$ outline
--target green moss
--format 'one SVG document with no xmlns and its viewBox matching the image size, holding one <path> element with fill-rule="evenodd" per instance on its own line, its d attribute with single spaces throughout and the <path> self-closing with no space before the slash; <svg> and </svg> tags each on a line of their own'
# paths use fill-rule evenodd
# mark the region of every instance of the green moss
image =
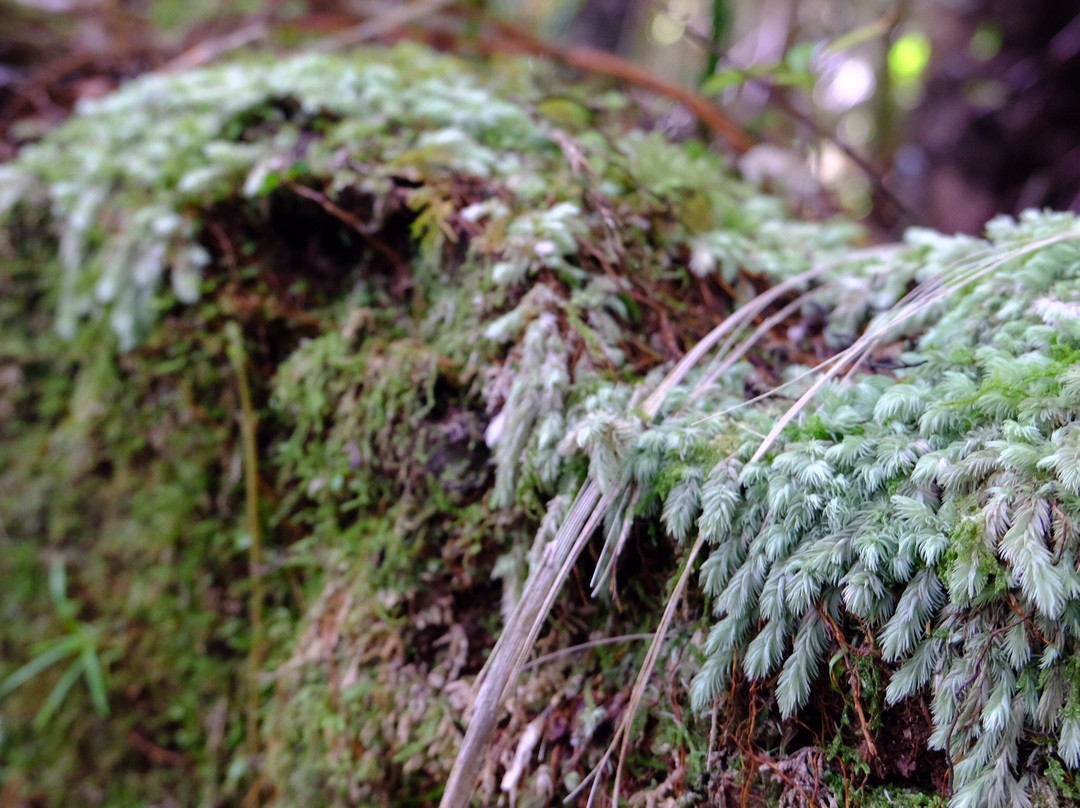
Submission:
<svg viewBox="0 0 1080 808">
<path fill-rule="evenodd" d="M 862 691 L 859 707 L 843 691 L 838 712 L 805 710 L 803 729 L 847 755 L 857 735 L 886 733 L 884 705 L 931 691 L 930 745 L 954 759 L 959 806 L 1014 789 L 1019 771 L 981 769 L 966 760 L 1016 760 L 1021 741 L 1068 768 L 1080 761 L 1080 696 L 1070 687 L 1080 611 L 1077 421 L 1076 221 L 1048 213 L 992 222 L 985 242 L 912 230 L 905 245 L 866 256 L 849 222 L 793 223 L 782 204 L 731 178 L 710 149 L 625 130 L 621 101 L 576 87 L 552 90 L 551 70 L 515 60 L 487 69 L 405 46 L 338 56 L 253 57 L 178 76 L 150 76 L 94 103 L 0 171 L 0 197 L 10 233 L 0 283 L 0 487 L 4 506 L 3 678 L 77 624 L 94 636 L 108 683 L 109 716 L 99 715 L 86 688 L 73 687 L 40 731 L 28 724 L 64 672 L 48 668 L 3 699 L 3 776 L 27 779 L 27 799 L 51 804 L 70 794 L 102 794 L 104 802 L 238 804 L 253 790 L 276 804 L 432 804 L 456 752 L 467 687 L 572 496 L 589 476 L 633 511 L 614 602 L 558 601 L 547 640 L 553 647 L 650 625 L 684 542 L 700 529 L 710 540 L 702 581 L 711 612 L 692 594 L 684 611 L 701 661 L 673 667 L 639 719 L 629 786 L 642 796 L 678 764 L 704 789 L 706 720 L 680 705 L 724 706 L 739 744 L 779 744 L 783 721 L 827 693 L 826 661 L 849 659 Z M 941 275 L 954 297 L 906 313 L 890 337 L 910 352 L 899 372 L 831 381 L 757 462 L 749 462 L 783 410 L 752 398 L 774 378 L 794 378 L 785 396 L 815 384 L 766 350 L 720 373 L 707 364 L 674 386 L 655 419 L 640 407 L 688 347 L 765 285 L 822 264 L 835 265 L 817 284 L 807 344 L 838 346 L 890 310 L 916 279 Z M 602 753 L 598 729 L 623 702 L 638 655 L 610 649 L 539 670 L 516 685 L 500 751 L 548 709 L 559 784 L 581 778 Z M 242 328 L 258 415 L 258 516 L 265 533 L 266 570 L 248 570 L 237 380 L 223 348 L 230 322 Z M 246 668 L 255 643 L 249 606 L 256 577 L 266 587 L 266 666 L 254 678 Z M 61 558 L 78 612 L 66 624 L 40 584 Z M 481 799 L 495 799 L 495 773 L 483 781 Z"/>
<path fill-rule="evenodd" d="M 942 796 L 915 789 L 899 787 L 882 786 L 866 790 L 859 803 L 864 808 L 930 808 L 944 808 L 947 804 L 947 800 Z"/>
</svg>

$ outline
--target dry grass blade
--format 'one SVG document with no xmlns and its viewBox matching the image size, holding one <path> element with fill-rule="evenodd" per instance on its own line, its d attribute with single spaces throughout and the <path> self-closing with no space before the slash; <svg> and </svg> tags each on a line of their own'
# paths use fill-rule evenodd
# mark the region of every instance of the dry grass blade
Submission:
<svg viewBox="0 0 1080 808">
<path fill-rule="evenodd" d="M 718 355 L 719 362 L 709 369 L 695 386 L 689 397 L 691 402 L 698 400 L 713 387 L 722 374 L 728 370 L 752 348 L 755 344 L 775 327 L 816 296 L 818 290 L 814 289 L 803 294 L 764 321 L 732 351 L 725 353 L 722 348 Z"/>
<path fill-rule="evenodd" d="M 160 73 L 176 73 L 210 63 L 231 52 L 263 39 L 270 33 L 270 28 L 265 21 L 259 21 L 226 35 L 202 41 L 195 46 L 169 61 L 156 70 Z"/>
<path fill-rule="evenodd" d="M 694 367 L 716 346 L 720 339 L 733 332 L 737 333 L 778 298 L 803 284 L 816 278 L 835 267 L 831 264 L 823 264 L 812 268 L 789 279 L 761 294 L 739 309 L 713 329 L 686 353 L 645 401 L 642 408 L 650 420 L 656 416 L 670 392 L 682 382 L 689 371 Z"/>
<path fill-rule="evenodd" d="M 1032 242 L 978 266 L 955 281 L 941 286 L 935 281 L 931 292 L 925 295 L 913 294 L 911 301 L 905 305 L 893 308 L 883 322 L 876 324 L 847 349 L 828 360 L 829 367 L 811 386 L 777 421 L 749 462 L 756 462 L 762 459 L 784 430 L 826 384 L 851 362 L 865 356 L 882 337 L 897 326 L 908 320 L 972 282 L 1014 259 L 1055 243 L 1075 238 L 1080 234 L 1069 232 Z"/>
<path fill-rule="evenodd" d="M 589 480 L 581 488 L 557 535 L 545 549 L 541 563 L 530 575 L 520 599 L 475 684 L 472 716 L 460 751 L 447 782 L 439 808 L 463 808 L 469 801 L 477 774 L 506 689 L 522 671 L 537 636 L 563 583 L 595 528 L 614 504 L 624 496 L 628 480 L 603 496 L 595 482 Z M 686 374 L 726 336 L 736 334 L 777 299 L 839 265 L 822 264 L 789 279 L 755 298 L 716 327 L 684 356 L 643 403 L 642 408 L 649 422 L 656 417 L 669 393 L 685 379 Z M 679 597 L 673 597 L 665 614 L 674 610 Z M 872 253 L 868 251 L 842 263 L 848 264 Z M 602 553 L 614 554 L 614 549 L 606 546 Z M 651 647 L 649 652 L 654 658 L 659 649 Z"/>
<path fill-rule="evenodd" d="M 488 739 L 496 721 L 505 690 L 521 671 L 553 599 L 576 557 L 575 547 L 579 553 L 591 529 L 602 515 L 599 505 L 610 505 L 610 494 L 602 499 L 599 487 L 589 480 L 579 491 L 556 536 L 546 548 L 540 563 L 530 576 L 517 605 L 477 680 L 471 719 L 460 751 L 449 776 L 440 804 L 441 808 L 464 808 L 472 797 L 474 783 L 480 768 Z"/>
<path fill-rule="evenodd" d="M 705 543 L 704 537 L 699 534 L 687 556 L 678 580 L 670 596 L 643 663 L 640 669 L 630 698 L 612 743 L 621 736 L 620 751 L 613 786 L 613 804 L 617 805 L 620 781 L 626 757 L 629 750 L 630 731 L 633 720 L 641 704 L 664 642 L 683 594 L 687 586 L 697 558 Z"/>
<path fill-rule="evenodd" d="M 887 321 L 868 330 L 865 343 L 859 350 L 860 355 L 853 360 L 845 380 L 854 375 L 865 359 L 894 326 L 920 313 L 1008 262 L 1049 245 L 1078 237 L 1080 234 L 1068 232 L 1034 242 L 1001 255 L 989 261 L 985 259 L 995 254 L 991 247 L 960 260 L 954 266 L 955 274 L 945 276 L 920 284 L 893 307 L 891 311 L 886 313 Z"/>
<path fill-rule="evenodd" d="M 610 579 L 612 583 L 612 590 L 614 595 L 614 579 L 612 572 L 616 561 L 620 556 L 634 521 L 632 517 L 639 501 L 641 489 L 635 485 L 631 492 L 628 488 L 626 493 L 629 497 L 629 503 L 626 503 L 626 496 L 620 504 L 618 515 L 612 522 L 612 529 L 606 540 L 600 556 L 597 561 L 593 576 L 590 582 L 592 589 L 591 594 L 595 597 L 599 595 L 605 581 Z M 620 528 L 616 535 L 615 531 L 616 527 Z M 632 514 L 629 519 L 626 514 Z"/>
<path fill-rule="evenodd" d="M 531 660 L 524 665 L 523 671 L 541 667 L 550 662 L 585 651 L 604 646 L 621 644 L 652 639 L 654 635 L 650 633 L 643 633 L 639 634 L 629 634 L 604 637 L 579 644 L 562 648 Z"/>
<path fill-rule="evenodd" d="M 920 284 L 880 317 L 880 321 L 871 325 L 863 336 L 847 349 L 818 363 L 765 392 L 696 421 L 695 425 L 719 418 L 774 396 L 808 378 L 825 371 L 836 363 L 850 369 L 844 379 L 850 378 L 869 354 L 892 329 L 996 268 L 1011 260 L 1048 245 L 1080 236 L 1074 233 L 1065 233 L 1035 242 L 1001 256 L 989 264 L 977 263 L 994 254 L 990 248 L 956 261 L 952 268 L 958 273 L 952 277 L 948 285 L 939 277 Z M 701 380 L 690 399 L 699 398 L 704 392 L 705 379 Z M 759 331 L 767 330 L 764 322 L 746 342 L 755 341 L 759 338 Z M 775 323 L 783 312 L 779 312 L 767 321 L 771 328 Z M 730 367 L 730 357 L 725 357 L 722 367 Z M 741 357 L 745 352 L 741 345 L 736 352 Z M 971 268 L 959 269 L 973 263 Z M 805 296 L 813 297 L 813 290 Z M 714 378 L 711 371 L 708 378 Z"/>
</svg>

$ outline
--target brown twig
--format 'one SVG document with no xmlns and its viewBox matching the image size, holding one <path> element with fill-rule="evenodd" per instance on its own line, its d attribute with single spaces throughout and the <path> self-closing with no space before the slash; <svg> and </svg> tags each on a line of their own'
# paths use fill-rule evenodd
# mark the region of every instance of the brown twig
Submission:
<svg viewBox="0 0 1080 808">
<path fill-rule="evenodd" d="M 770 769 L 789 787 L 794 789 L 798 792 L 807 808 L 817 808 L 818 804 L 810 794 L 790 777 L 787 773 L 782 770 L 779 766 L 770 756 L 766 755 L 758 756 L 753 754 L 753 764 L 759 767 L 763 766 Z M 817 795 L 818 774 L 815 770 L 815 788 L 814 795 Z"/>
<path fill-rule="evenodd" d="M 132 745 L 144 754 L 154 765 L 164 765 L 176 768 L 185 766 L 187 761 L 183 755 L 177 752 L 163 748 L 143 736 L 137 730 L 133 729 L 129 732 L 128 738 Z"/>
<path fill-rule="evenodd" d="M 389 260 L 397 272 L 407 278 L 411 273 L 409 266 L 380 238 L 376 234 L 376 229 L 342 208 L 322 193 L 313 189 L 290 180 L 284 180 L 282 185 L 300 196 L 315 202 L 332 216 L 342 222 L 361 235 L 376 250 Z"/>
<path fill-rule="evenodd" d="M 1033 619 L 1034 612 L 1024 612 L 1020 605 L 1012 593 L 1008 593 L 1006 599 L 1010 608 L 1022 621 L 1044 645 L 1049 645 L 1052 643 L 1041 632 Z M 1014 627 L 1018 624 L 1013 623 Z"/>
<path fill-rule="evenodd" d="M 265 21 L 258 21 L 225 35 L 201 41 L 195 46 L 160 66 L 155 72 L 166 73 L 175 73 L 212 62 L 233 51 L 249 45 L 266 37 L 271 30 Z"/>
<path fill-rule="evenodd" d="M 0 789 L 0 808 L 16 808 L 21 805 L 25 805 L 21 798 L 22 792 L 27 780 L 26 775 L 16 768 L 8 776 Z"/>
<path fill-rule="evenodd" d="M 737 153 L 743 154 L 755 145 L 749 135 L 709 101 L 698 93 L 660 78 L 642 67 L 613 54 L 582 46 L 568 47 L 545 41 L 518 25 L 491 15 L 482 17 L 503 36 L 519 45 L 523 50 L 568 64 L 586 72 L 612 77 L 671 98 L 683 104 L 707 127 L 725 139 Z"/>
<path fill-rule="evenodd" d="M 832 630 L 840 648 L 841 653 L 848 668 L 849 682 L 852 688 L 852 698 L 860 726 L 860 730 L 867 748 L 867 757 L 875 760 L 879 757 L 876 745 L 869 731 L 869 724 L 861 703 L 861 682 L 857 667 L 853 665 L 849 655 L 849 650 L 858 653 L 855 649 L 851 648 L 839 626 L 825 610 L 819 608 L 818 612 Z"/>
<path fill-rule="evenodd" d="M 220 224 L 212 218 L 208 217 L 206 221 L 208 229 L 214 238 L 221 253 L 222 260 L 226 266 L 233 281 L 239 283 L 240 279 L 239 268 L 236 252 Z"/>
<path fill-rule="evenodd" d="M 391 34 L 399 29 L 436 12 L 452 4 L 455 0 L 416 0 L 415 2 L 398 4 L 385 13 L 374 17 L 323 40 L 315 49 L 323 52 L 350 46 Z"/>
</svg>

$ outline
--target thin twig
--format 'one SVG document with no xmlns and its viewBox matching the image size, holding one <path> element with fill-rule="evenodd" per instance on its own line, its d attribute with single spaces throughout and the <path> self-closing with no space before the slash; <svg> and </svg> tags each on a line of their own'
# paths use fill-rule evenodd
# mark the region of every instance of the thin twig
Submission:
<svg viewBox="0 0 1080 808">
<path fill-rule="evenodd" d="M 640 634 L 629 634 L 602 638 L 572 646 L 569 646 L 541 656 L 530 661 L 523 666 L 522 671 L 530 670 L 561 658 L 594 648 L 608 645 L 653 639 L 654 633 L 642 633 Z"/>
<path fill-rule="evenodd" d="M 755 145 L 753 139 L 714 104 L 698 93 L 660 78 L 642 67 L 613 54 L 585 47 L 567 47 L 542 40 L 520 26 L 491 15 L 483 15 L 485 19 L 505 36 L 518 42 L 527 50 L 566 63 L 586 72 L 613 77 L 671 98 L 683 104 L 703 123 L 717 134 L 723 137 L 736 152 L 743 154 Z"/>
<path fill-rule="evenodd" d="M 271 31 L 266 21 L 261 20 L 228 34 L 199 42 L 197 45 L 167 62 L 155 71 L 161 73 L 176 73 L 215 61 L 226 54 L 265 38 Z"/>
<path fill-rule="evenodd" d="M 376 233 L 375 228 L 362 222 L 359 218 L 342 208 L 321 192 L 290 180 L 285 180 L 281 184 L 298 195 L 315 202 L 328 213 L 360 234 L 371 246 L 385 257 L 403 277 L 408 277 L 411 271 L 407 263 L 390 248 Z"/>
<path fill-rule="evenodd" d="M 848 669 L 849 679 L 852 689 L 852 698 L 859 722 L 860 730 L 867 748 L 868 757 L 877 761 L 878 755 L 877 748 L 869 730 L 869 722 L 861 704 L 861 683 L 857 668 L 852 662 L 848 654 L 849 645 L 843 633 L 838 625 L 824 609 L 819 608 L 818 613 L 830 626 L 835 636 Z"/>
</svg>

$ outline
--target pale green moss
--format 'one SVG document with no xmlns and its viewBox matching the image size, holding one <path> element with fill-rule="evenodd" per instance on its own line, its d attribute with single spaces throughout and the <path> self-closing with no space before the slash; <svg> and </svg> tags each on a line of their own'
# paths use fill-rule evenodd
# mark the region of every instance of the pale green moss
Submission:
<svg viewBox="0 0 1080 808">
<path fill-rule="evenodd" d="M 913 230 L 901 246 L 861 253 L 850 223 L 793 223 L 781 203 L 735 180 L 710 150 L 622 129 L 617 102 L 585 94 L 580 115 L 554 109 L 523 61 L 485 69 L 409 47 L 343 56 L 257 57 L 176 76 L 147 76 L 94 103 L 0 172 L 0 202 L 12 230 L 33 235 L 8 246 L 0 360 L 28 379 L 17 394 L 0 387 L 8 410 L 0 490 L 19 506 L 4 518 L 15 547 L 4 614 L 17 614 L 13 659 L 31 656 L 32 638 L 58 631 L 50 605 L 28 585 L 48 552 L 68 555 L 112 682 L 113 718 L 92 717 L 74 693 L 41 737 L 15 730 L 9 771 L 46 770 L 49 795 L 103 777 L 120 802 L 150 802 L 181 778 L 123 779 L 123 752 L 87 749 L 93 733 L 153 731 L 153 743 L 182 755 L 188 801 L 239 800 L 256 779 L 242 748 L 240 667 L 249 644 L 234 384 L 221 341 L 226 320 L 244 325 L 261 409 L 262 515 L 267 525 L 270 659 L 264 675 L 262 785 L 279 804 L 433 801 L 450 764 L 468 682 L 516 595 L 516 577 L 542 550 L 586 474 L 633 509 L 651 553 L 673 567 L 695 532 L 710 541 L 701 576 L 707 636 L 669 676 L 671 693 L 653 693 L 653 736 L 638 759 L 641 790 L 676 755 L 689 754 L 687 772 L 704 772 L 706 717 L 665 715 L 669 695 L 708 708 L 730 691 L 729 677 L 771 680 L 782 717 L 798 712 L 831 674 L 850 664 L 878 732 L 882 705 L 931 693 L 932 743 L 955 763 L 956 808 L 1021 799 L 1021 745 L 1036 742 L 1053 772 L 1080 765 L 1080 694 L 1075 685 L 1080 625 L 1078 392 L 1080 251 L 1074 217 L 1042 213 L 991 223 L 986 241 Z M 845 346 L 867 327 L 902 356 L 891 373 L 831 381 L 760 459 L 750 460 L 784 408 L 774 400 L 745 401 L 780 376 L 797 395 L 822 377 L 765 352 L 723 370 L 714 358 L 685 377 L 650 420 L 639 407 L 682 351 L 763 285 L 824 264 L 797 343 L 804 355 Z M 544 667 L 515 690 L 507 739 L 547 708 L 589 715 L 564 736 L 584 756 L 542 776 L 565 784 L 600 757 L 591 740 L 607 708 L 573 668 Z M 567 611 L 555 638 L 622 627 L 618 613 Z M 633 656 L 595 655 L 594 669 L 615 691 L 627 688 Z M 915 282 L 938 277 L 951 289 L 916 309 L 892 309 Z M 845 709 L 828 732 L 856 744 L 853 695 L 834 682 Z M 4 702 L 21 719 L 48 691 L 44 679 Z M 658 595 L 629 583 L 637 609 L 659 610 Z M 497 765 L 492 761 L 480 794 L 495 799 Z M 623 523 L 612 516 L 604 534 L 614 543 Z M 137 727 L 145 702 L 162 714 Z M 479 595 L 483 614 L 459 611 Z M 539 769 L 529 798 L 544 794 Z M 107 322 L 125 353 L 105 340 Z"/>
</svg>

